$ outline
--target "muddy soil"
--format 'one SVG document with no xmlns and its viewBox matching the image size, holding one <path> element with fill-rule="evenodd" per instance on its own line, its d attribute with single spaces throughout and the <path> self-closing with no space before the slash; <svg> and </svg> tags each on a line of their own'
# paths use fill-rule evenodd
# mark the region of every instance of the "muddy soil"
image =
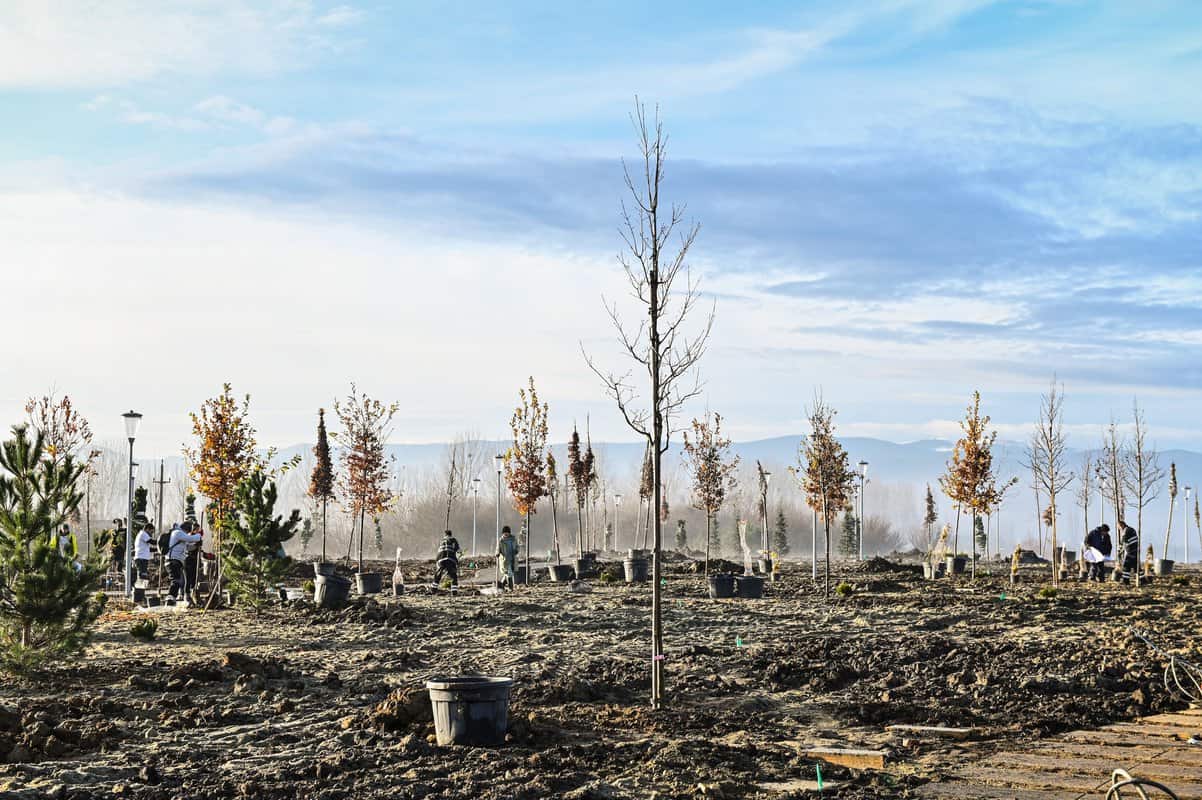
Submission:
<svg viewBox="0 0 1202 800">
<path fill-rule="evenodd" d="M 823 770 L 829 797 L 904 797 L 961 758 L 1066 730 L 1092 727 L 1182 705 L 1161 684 L 1162 660 L 1129 632 L 1131 625 L 1193 662 L 1202 664 L 1200 574 L 1188 585 L 1158 585 L 1138 592 L 1111 585 L 1069 584 L 1054 598 L 1039 598 L 1035 581 L 1011 589 L 1001 578 L 924 583 L 912 568 L 876 561 L 835 572 L 852 590 L 827 602 L 803 565 L 789 565 L 762 600 L 711 600 L 690 565 L 673 565 L 664 588 L 669 706 L 657 713 L 648 708 L 650 588 L 593 582 L 584 593 L 546 582 L 500 597 L 412 590 L 406 597 L 357 600 L 340 612 L 321 611 L 300 600 L 257 616 L 238 609 L 161 615 L 158 639 L 139 642 L 128 634 L 133 614 L 116 610 L 105 615 L 84 658 L 0 687 L 0 797 L 105 798 L 606 798 L 803 797 L 796 781 L 815 779 L 815 763 L 800 754 L 806 746 L 887 748 L 893 754 L 885 771 Z M 433 676 L 471 673 L 514 677 L 508 743 L 497 749 L 437 748 L 424 681 Z M 897 738 L 884 729 L 893 722 L 980 728 L 976 742 L 958 743 Z M 431 567 L 409 563 L 411 584 Z"/>
</svg>

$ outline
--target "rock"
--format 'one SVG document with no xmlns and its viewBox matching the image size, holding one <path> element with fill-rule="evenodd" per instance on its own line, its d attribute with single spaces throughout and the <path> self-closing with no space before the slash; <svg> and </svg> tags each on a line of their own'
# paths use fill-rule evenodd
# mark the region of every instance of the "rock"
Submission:
<svg viewBox="0 0 1202 800">
<path fill-rule="evenodd" d="M 233 689 L 235 694 L 241 694 L 261 692 L 266 686 L 266 681 L 261 674 L 243 674 L 235 681 Z"/>
<path fill-rule="evenodd" d="M 423 726 L 433 721 L 432 707 L 427 692 L 414 688 L 406 688 L 393 691 L 385 700 L 378 703 L 368 716 L 366 723 L 368 727 L 387 732 L 408 731 L 417 726 Z"/>
<path fill-rule="evenodd" d="M 154 764 L 143 766 L 139 772 L 139 779 L 142 783 L 153 786 L 161 783 L 161 777 Z"/>
<path fill-rule="evenodd" d="M 25 746 L 21 744 L 16 744 L 10 751 L 7 756 L 7 762 L 11 764 L 31 762 L 33 759 L 33 753 Z"/>
</svg>

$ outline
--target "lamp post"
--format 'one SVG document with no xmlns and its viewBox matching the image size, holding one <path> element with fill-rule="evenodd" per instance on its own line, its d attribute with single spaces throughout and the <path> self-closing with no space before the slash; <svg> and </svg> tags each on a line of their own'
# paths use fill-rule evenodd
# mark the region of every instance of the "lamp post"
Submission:
<svg viewBox="0 0 1202 800">
<path fill-rule="evenodd" d="M 1191 496 L 1192 487 L 1188 485 L 1184 487 L 1184 499 L 1183 513 L 1185 524 L 1184 541 L 1185 539 L 1185 552 L 1184 550 L 1185 559 L 1184 564 L 1189 565 L 1189 504 Z"/>
<path fill-rule="evenodd" d="M 621 493 L 615 493 L 613 496 L 615 520 L 615 534 L 614 538 L 615 542 L 615 546 L 620 546 L 620 515 L 619 513 L 622 497 Z"/>
<path fill-rule="evenodd" d="M 766 557 L 770 557 L 770 546 L 768 530 L 768 509 L 767 502 L 768 488 L 772 473 L 764 470 L 763 474 L 762 495 L 761 501 L 762 511 L 762 549 Z"/>
<path fill-rule="evenodd" d="M 131 410 L 123 414 L 125 430 L 129 445 L 129 476 L 126 531 L 125 554 L 123 567 L 124 575 L 124 591 L 126 596 L 130 595 L 131 589 L 132 546 L 133 504 L 134 486 L 136 475 L 137 465 L 133 459 L 133 448 L 139 425 L 143 415 Z"/>
<path fill-rule="evenodd" d="M 860 468 L 860 489 L 859 496 L 860 506 L 858 522 L 858 534 L 859 556 L 860 561 L 864 561 L 864 544 L 863 540 L 864 520 L 864 490 L 869 464 L 866 460 L 862 460 L 857 463 Z"/>
<path fill-rule="evenodd" d="M 496 542 L 494 556 L 499 550 L 499 544 L 501 536 L 501 504 L 502 500 L 501 479 L 504 459 L 503 455 L 498 454 L 494 458 L 497 480 L 496 515 Z M 499 562 L 497 576 L 500 581 Z"/>
<path fill-rule="evenodd" d="M 472 479 L 473 505 L 472 552 L 473 557 L 478 556 L 477 543 L 477 516 L 479 488 L 481 480 L 478 476 Z"/>
</svg>

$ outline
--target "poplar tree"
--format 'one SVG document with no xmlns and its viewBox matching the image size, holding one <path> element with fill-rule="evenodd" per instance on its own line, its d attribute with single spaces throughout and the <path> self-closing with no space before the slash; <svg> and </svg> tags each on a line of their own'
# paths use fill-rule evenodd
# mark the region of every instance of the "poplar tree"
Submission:
<svg viewBox="0 0 1202 800">
<path fill-rule="evenodd" d="M 858 530 L 857 525 L 858 521 L 856 515 L 849 510 L 843 516 L 838 548 L 839 554 L 844 558 L 849 559 L 857 555 L 859 551 Z"/>
<path fill-rule="evenodd" d="M 927 545 L 927 552 L 930 553 L 933 547 L 932 535 L 933 527 L 937 521 L 938 517 L 935 500 L 929 483 L 927 484 L 923 518 L 923 523 L 925 528 Z"/>
<path fill-rule="evenodd" d="M 12 438 L 0 445 L 0 665 L 11 671 L 27 671 L 55 657 L 80 651 L 87 642 L 90 628 L 105 608 L 104 596 L 97 593 L 107 564 L 104 555 L 97 549 L 88 558 L 79 560 L 76 542 L 72 535 L 66 554 L 60 552 L 56 531 L 77 510 L 84 496 L 75 487 L 86 466 L 69 454 L 49 457 L 41 432 L 31 439 L 26 425 L 13 426 Z"/>
<path fill-rule="evenodd" d="M 315 459 L 315 464 L 311 475 L 308 496 L 321 504 L 322 528 L 322 561 L 325 562 L 327 557 L 327 503 L 336 499 L 334 487 L 334 473 L 324 415 L 324 408 L 319 408 L 319 417 L 316 444 L 313 451 Z"/>
</svg>

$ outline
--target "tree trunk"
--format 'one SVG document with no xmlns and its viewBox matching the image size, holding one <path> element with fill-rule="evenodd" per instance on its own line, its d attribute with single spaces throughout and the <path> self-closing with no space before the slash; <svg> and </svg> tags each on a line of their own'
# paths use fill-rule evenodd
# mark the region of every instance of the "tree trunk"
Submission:
<svg viewBox="0 0 1202 800">
<path fill-rule="evenodd" d="M 1055 493 L 1050 493 L 1051 525 L 1050 537 L 1052 553 L 1052 561 L 1053 577 L 1052 584 L 1054 587 L 1059 585 L 1059 579 L 1061 568 L 1062 568 L 1060 554 L 1058 550 L 1056 503 L 1056 498 Z"/>
<path fill-rule="evenodd" d="M 711 536 L 712 518 L 707 510 L 706 515 L 707 526 L 706 528 L 705 551 L 705 570 L 704 574 L 708 579 L 709 573 L 709 566 L 711 543 Z"/>
<path fill-rule="evenodd" d="M 578 553 L 578 559 L 583 559 L 584 543 L 584 506 L 579 497 L 577 495 L 578 527 L 577 547 Z"/>
<path fill-rule="evenodd" d="M 362 507 L 360 513 L 360 527 L 358 558 L 358 569 L 359 573 L 363 573 L 363 558 L 365 527 L 365 507 Z"/>
<path fill-rule="evenodd" d="M 830 516 L 824 513 L 825 553 L 825 585 L 824 592 L 826 601 L 830 600 L 830 570 L 831 552 L 830 529 Z"/>
<path fill-rule="evenodd" d="M 971 560 L 970 579 L 975 580 L 975 573 L 977 556 L 976 525 L 978 517 L 976 508 L 973 508 L 971 517 L 972 521 L 972 529 L 970 537 L 972 546 L 971 551 L 972 556 Z"/>
<path fill-rule="evenodd" d="M 961 504 L 957 502 L 956 511 L 956 522 L 955 531 L 953 539 L 953 556 L 958 556 L 959 552 L 958 543 L 958 536 L 961 514 Z"/>
<path fill-rule="evenodd" d="M 532 578 L 530 570 L 530 552 L 532 544 L 531 510 L 528 510 L 526 516 L 525 566 L 525 583 L 529 586 L 532 582 Z"/>
<path fill-rule="evenodd" d="M 322 502 L 322 563 L 326 562 L 327 558 L 327 551 L 326 547 L 327 543 L 327 499 L 323 497 Z"/>
<path fill-rule="evenodd" d="M 1165 540 L 1164 549 L 1162 553 L 1162 558 L 1168 559 L 1168 555 L 1172 529 L 1175 502 L 1175 498 L 1170 497 L 1170 508 L 1168 518 L 1168 523 Z M 1186 534 L 1188 538 L 1188 530 Z"/>
<path fill-rule="evenodd" d="M 562 563 L 560 550 L 560 546 L 558 534 L 557 517 L 557 506 L 554 494 L 551 494 L 553 526 L 553 535 L 556 564 L 559 565 Z"/>
</svg>

